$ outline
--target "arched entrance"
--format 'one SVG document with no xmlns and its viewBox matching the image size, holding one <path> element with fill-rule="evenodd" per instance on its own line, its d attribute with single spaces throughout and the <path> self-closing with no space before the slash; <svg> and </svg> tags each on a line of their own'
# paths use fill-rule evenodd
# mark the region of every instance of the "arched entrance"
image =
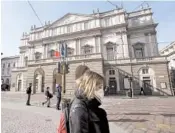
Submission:
<svg viewBox="0 0 175 133">
<path fill-rule="evenodd" d="M 39 68 L 35 70 L 34 75 L 34 80 L 33 84 L 34 82 L 33 87 L 33 93 L 40 92 L 44 92 L 44 80 L 45 76 L 44 78 L 45 75 L 44 70 L 41 68 Z"/>
<path fill-rule="evenodd" d="M 156 88 L 155 73 L 153 69 L 149 67 L 146 66 L 146 67 L 139 68 L 141 69 L 138 71 L 140 79 L 140 86 L 143 87 L 144 90 L 147 95 L 152 95 L 152 91 L 156 91 L 155 88 Z"/>
<path fill-rule="evenodd" d="M 117 70 L 110 68 L 112 69 L 109 69 L 105 70 L 106 84 L 109 88 L 108 93 L 110 95 L 117 95 L 119 93 L 120 89 L 119 85 L 118 72 Z"/>
<path fill-rule="evenodd" d="M 56 84 L 60 84 L 61 86 L 62 82 L 62 76 L 59 72 L 58 74 L 58 68 L 55 68 L 53 72 L 53 87 L 52 87 L 54 95 L 56 91 Z"/>
<path fill-rule="evenodd" d="M 23 77 L 22 73 L 21 73 L 17 75 L 16 82 L 17 87 L 16 90 L 18 91 L 22 91 L 23 85 Z"/>
</svg>

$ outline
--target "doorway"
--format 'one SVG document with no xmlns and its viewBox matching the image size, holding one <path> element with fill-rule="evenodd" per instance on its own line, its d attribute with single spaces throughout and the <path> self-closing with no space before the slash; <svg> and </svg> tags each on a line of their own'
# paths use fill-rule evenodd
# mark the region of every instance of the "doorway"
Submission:
<svg viewBox="0 0 175 133">
<path fill-rule="evenodd" d="M 18 91 L 21 91 L 21 85 L 22 81 L 20 80 L 18 80 Z"/>
<path fill-rule="evenodd" d="M 117 85 L 116 78 L 109 78 L 109 95 L 113 95 L 117 94 Z"/>
</svg>

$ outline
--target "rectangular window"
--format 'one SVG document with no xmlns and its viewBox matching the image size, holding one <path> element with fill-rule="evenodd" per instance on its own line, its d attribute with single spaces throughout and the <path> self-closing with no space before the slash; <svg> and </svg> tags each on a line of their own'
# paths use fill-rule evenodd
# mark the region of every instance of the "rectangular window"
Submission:
<svg viewBox="0 0 175 133">
<path fill-rule="evenodd" d="M 9 67 L 7 70 L 7 75 L 9 75 L 10 71 Z"/>
<path fill-rule="evenodd" d="M 142 48 L 138 49 L 135 49 L 135 54 L 136 58 L 143 58 L 143 52 Z"/>
<path fill-rule="evenodd" d="M 148 74 L 148 69 L 142 69 L 142 74 Z"/>
<path fill-rule="evenodd" d="M 115 70 L 109 70 L 109 75 L 115 75 Z"/>
<path fill-rule="evenodd" d="M 84 28 L 85 30 L 88 29 L 88 22 L 85 22 L 84 24 Z"/>
<path fill-rule="evenodd" d="M 112 47 L 108 47 L 110 48 L 107 48 L 107 60 L 113 60 L 114 58 L 114 52 Z"/>
<path fill-rule="evenodd" d="M 71 26 L 67 26 L 67 33 L 70 33 L 71 31 Z"/>
<path fill-rule="evenodd" d="M 2 75 L 4 75 L 4 69 L 2 69 Z"/>
<path fill-rule="evenodd" d="M 110 22 L 110 18 L 106 18 L 105 21 L 105 26 L 109 26 Z"/>
</svg>

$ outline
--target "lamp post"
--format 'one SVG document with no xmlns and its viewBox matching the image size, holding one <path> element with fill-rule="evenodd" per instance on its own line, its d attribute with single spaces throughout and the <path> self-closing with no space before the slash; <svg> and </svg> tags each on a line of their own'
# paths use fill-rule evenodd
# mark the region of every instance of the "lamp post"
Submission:
<svg viewBox="0 0 175 133">
<path fill-rule="evenodd" d="M 129 77 L 128 79 L 130 84 L 130 88 L 131 98 L 133 98 L 133 92 L 134 94 L 133 89 L 133 77 Z"/>
</svg>

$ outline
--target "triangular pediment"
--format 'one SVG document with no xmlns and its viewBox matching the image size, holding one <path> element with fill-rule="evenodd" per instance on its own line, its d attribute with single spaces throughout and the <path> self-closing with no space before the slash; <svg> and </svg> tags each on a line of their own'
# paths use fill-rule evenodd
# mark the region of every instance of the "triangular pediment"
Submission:
<svg viewBox="0 0 175 133">
<path fill-rule="evenodd" d="M 84 20 L 92 19 L 92 16 L 88 15 L 76 14 L 69 13 L 65 15 L 61 18 L 52 23 L 49 27 L 53 27 L 51 28 L 64 25 L 73 23 L 81 21 L 86 21 Z"/>
</svg>

